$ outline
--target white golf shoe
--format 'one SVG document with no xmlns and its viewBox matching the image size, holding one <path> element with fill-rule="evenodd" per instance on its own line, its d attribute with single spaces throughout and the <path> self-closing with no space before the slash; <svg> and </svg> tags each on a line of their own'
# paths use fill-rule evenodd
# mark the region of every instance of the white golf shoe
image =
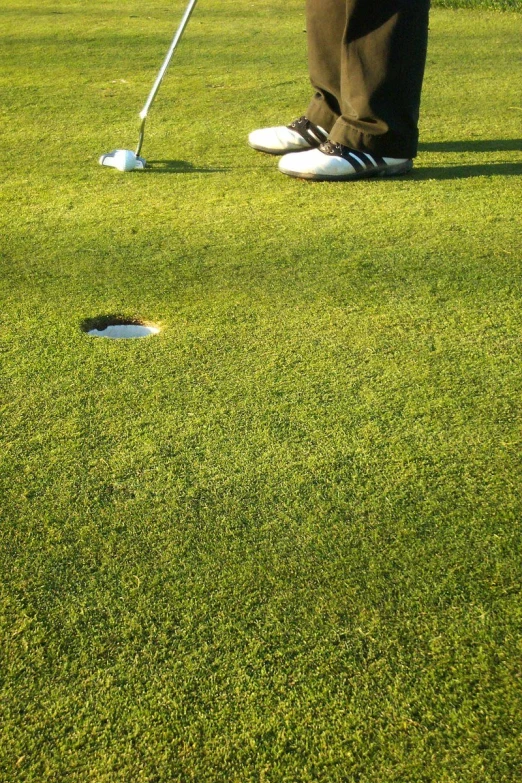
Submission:
<svg viewBox="0 0 522 783">
<path fill-rule="evenodd" d="M 279 164 L 279 170 L 283 173 L 294 177 L 318 181 L 336 181 L 353 180 L 375 176 L 390 176 L 408 173 L 413 167 L 413 161 L 409 159 L 382 157 L 351 149 L 342 145 L 327 141 L 317 148 L 297 154 L 293 153 L 284 155 Z"/>
<path fill-rule="evenodd" d="M 257 150 L 276 155 L 313 149 L 317 147 L 327 139 L 327 132 L 321 127 L 316 125 L 303 116 L 286 126 L 280 126 L 258 129 L 249 134 L 248 142 L 251 147 Z"/>
</svg>

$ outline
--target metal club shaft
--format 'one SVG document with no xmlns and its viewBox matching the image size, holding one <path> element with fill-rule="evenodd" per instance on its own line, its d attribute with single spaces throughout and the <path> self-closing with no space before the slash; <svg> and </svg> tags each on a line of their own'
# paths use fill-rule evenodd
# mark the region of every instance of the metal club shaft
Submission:
<svg viewBox="0 0 522 783">
<path fill-rule="evenodd" d="M 138 145 L 135 153 L 137 157 L 140 154 L 144 138 L 145 125 L 148 112 L 153 102 L 161 84 L 172 57 L 179 43 L 198 0 L 190 0 L 171 44 L 144 106 L 139 115 L 141 121 Z"/>
</svg>

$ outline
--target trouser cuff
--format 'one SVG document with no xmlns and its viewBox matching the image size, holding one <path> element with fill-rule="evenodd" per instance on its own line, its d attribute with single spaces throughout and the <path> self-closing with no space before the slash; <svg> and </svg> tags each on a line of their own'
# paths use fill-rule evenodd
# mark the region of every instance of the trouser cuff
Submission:
<svg viewBox="0 0 522 783">
<path fill-rule="evenodd" d="M 356 122 L 352 123 L 344 118 L 339 117 L 329 131 L 329 137 L 332 142 L 341 144 L 356 150 L 366 151 L 382 157 L 407 158 L 407 159 L 416 157 L 417 153 L 418 133 L 416 132 L 409 138 L 390 130 L 379 133 L 372 133 L 358 128 Z"/>
<path fill-rule="evenodd" d="M 371 132 L 366 128 L 357 127 L 361 125 L 369 125 L 356 120 L 351 121 L 341 116 L 332 109 L 321 94 L 317 94 L 312 98 L 305 115 L 310 121 L 326 130 L 331 141 L 357 150 L 370 152 L 381 157 L 412 158 L 417 156 L 418 133 L 416 129 L 406 134 L 400 134 L 395 131 L 380 126 Z"/>
</svg>

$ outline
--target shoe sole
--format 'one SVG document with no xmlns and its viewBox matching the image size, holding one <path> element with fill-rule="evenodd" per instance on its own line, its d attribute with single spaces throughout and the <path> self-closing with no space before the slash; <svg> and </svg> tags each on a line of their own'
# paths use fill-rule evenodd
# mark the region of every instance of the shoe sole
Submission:
<svg viewBox="0 0 522 783">
<path fill-rule="evenodd" d="M 254 145 L 249 142 L 247 142 L 249 146 L 253 149 L 270 155 L 277 156 L 283 156 L 286 154 L 292 153 L 309 151 L 315 147 L 307 147 L 285 150 L 275 150 Z"/>
<path fill-rule="evenodd" d="M 382 168 L 367 169 L 367 170 L 346 175 L 319 175 L 312 173 L 302 173 L 286 171 L 282 169 L 278 169 L 282 173 L 295 178 L 304 179 L 311 181 L 351 181 L 375 177 L 397 176 L 409 173 L 413 168 L 413 161 L 408 161 L 404 163 L 392 165 Z"/>
</svg>

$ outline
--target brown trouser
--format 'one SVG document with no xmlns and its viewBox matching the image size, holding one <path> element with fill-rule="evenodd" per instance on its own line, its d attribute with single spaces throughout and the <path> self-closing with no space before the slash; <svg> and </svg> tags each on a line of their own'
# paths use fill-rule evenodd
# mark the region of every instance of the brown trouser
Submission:
<svg viewBox="0 0 522 783">
<path fill-rule="evenodd" d="M 310 77 L 315 93 L 305 116 L 329 132 L 331 140 L 359 150 L 366 150 L 381 156 L 411 158 L 417 154 L 419 107 L 427 47 L 429 0 L 307 0 L 307 24 Z"/>
</svg>

